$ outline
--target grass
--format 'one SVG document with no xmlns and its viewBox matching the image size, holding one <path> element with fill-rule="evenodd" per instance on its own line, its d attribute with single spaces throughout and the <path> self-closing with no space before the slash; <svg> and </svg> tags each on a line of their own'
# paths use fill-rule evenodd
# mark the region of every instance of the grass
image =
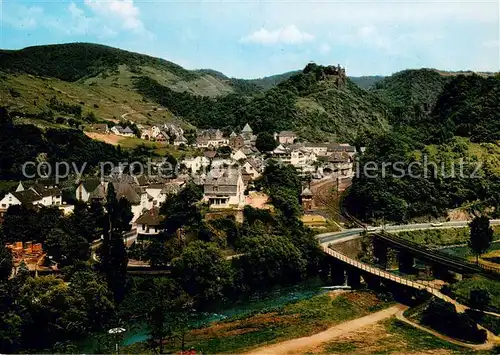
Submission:
<svg viewBox="0 0 500 355">
<path fill-rule="evenodd" d="M 392 318 L 382 322 L 376 326 L 368 328 L 360 333 L 333 341 L 324 346 L 322 353 L 335 353 L 370 354 L 410 353 L 431 352 L 438 350 L 446 350 L 453 353 L 463 353 L 465 349 L 459 346 L 449 343 L 434 336 L 428 333 L 415 328 L 395 318 Z"/>
<path fill-rule="evenodd" d="M 471 278 L 460 281 L 452 285 L 451 286 L 452 297 L 458 298 L 461 302 L 468 303 L 470 295 L 470 291 L 474 289 L 479 289 L 486 290 L 490 293 L 491 297 L 490 306 L 496 310 L 500 310 L 500 282 L 482 277 L 477 276 L 472 278 Z"/>
<path fill-rule="evenodd" d="M 150 141 L 146 141 L 139 138 L 133 137 L 126 137 L 121 140 L 117 143 L 123 148 L 128 149 L 133 149 L 139 146 L 143 145 L 150 148 L 154 149 L 154 152 L 162 156 L 169 154 L 173 156 L 177 159 L 183 155 L 194 155 L 189 153 L 194 153 L 193 149 L 187 148 L 184 150 L 180 150 L 176 147 L 172 145 L 165 144 L 161 144 L 157 142 Z"/>
<path fill-rule="evenodd" d="M 397 236 L 411 241 L 420 244 L 424 244 L 428 246 L 440 246 L 467 243 L 470 237 L 470 232 L 469 228 L 451 228 L 449 229 L 436 229 L 424 230 L 406 231 L 397 233 Z"/>
<path fill-rule="evenodd" d="M 359 291 L 337 295 L 333 300 L 331 295 L 327 293 L 315 296 L 309 299 L 266 310 L 261 313 L 248 314 L 230 318 L 223 321 L 212 323 L 207 327 L 193 330 L 186 337 L 186 348 L 193 348 L 202 353 L 240 353 L 251 348 L 267 344 L 310 335 L 324 330 L 334 325 L 372 313 L 389 306 L 391 303 L 380 300 L 373 292 Z M 170 345 L 168 352 L 175 352 L 179 350 L 178 343 L 174 346 Z M 143 352 L 135 346 L 134 351 Z"/>
</svg>

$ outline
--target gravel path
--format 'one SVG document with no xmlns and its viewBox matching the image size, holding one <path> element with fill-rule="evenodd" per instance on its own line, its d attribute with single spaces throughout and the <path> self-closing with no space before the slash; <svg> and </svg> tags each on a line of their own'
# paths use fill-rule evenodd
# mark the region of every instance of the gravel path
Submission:
<svg viewBox="0 0 500 355">
<path fill-rule="evenodd" d="M 252 355 L 275 354 L 277 355 L 303 353 L 320 345 L 336 338 L 349 332 L 355 331 L 361 328 L 391 317 L 407 308 L 406 306 L 401 305 L 397 305 L 378 312 L 356 319 L 336 325 L 322 332 L 309 336 L 290 340 L 258 348 L 248 353 Z"/>
</svg>

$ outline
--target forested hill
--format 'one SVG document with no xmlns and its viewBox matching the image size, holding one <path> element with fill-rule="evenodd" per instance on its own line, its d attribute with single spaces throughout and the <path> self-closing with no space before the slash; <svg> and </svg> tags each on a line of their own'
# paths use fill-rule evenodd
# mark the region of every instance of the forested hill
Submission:
<svg viewBox="0 0 500 355">
<path fill-rule="evenodd" d="M 296 71 L 291 71 L 280 74 L 268 76 L 263 78 L 244 80 L 264 90 L 267 90 L 276 86 L 293 76 L 299 74 L 302 70 L 294 70 Z M 361 88 L 368 89 L 374 86 L 377 82 L 381 81 L 385 77 L 381 76 L 362 76 L 356 77 L 350 76 L 349 79 Z"/>
<path fill-rule="evenodd" d="M 129 85 L 131 76 L 142 75 L 154 78 L 175 91 L 185 91 L 204 96 L 215 96 L 240 91 L 240 86 L 229 79 L 210 73 L 187 70 L 176 64 L 165 60 L 102 45 L 86 43 L 70 43 L 53 45 L 35 46 L 13 51 L 9 50 L 0 50 L 0 71 L 9 74 L 28 74 L 58 79 L 69 82 L 82 82 L 89 85 Z"/>
<path fill-rule="evenodd" d="M 431 69 L 420 69 L 416 70 L 407 70 L 396 73 L 379 81 L 369 91 L 377 96 L 391 107 L 395 118 L 395 123 L 407 123 L 411 121 L 420 119 L 431 110 L 446 84 L 451 78 L 440 74 L 436 71 Z"/>
<path fill-rule="evenodd" d="M 389 112 L 386 105 L 373 95 L 359 88 L 346 77 L 338 79 L 335 75 L 326 74 L 328 68 L 310 63 L 303 71 L 265 92 L 250 99 L 236 94 L 214 99 L 197 97 L 186 93 L 178 93 L 150 78 L 142 77 L 136 81 L 135 87 L 142 95 L 166 107 L 176 115 L 182 117 L 194 125 L 201 127 L 242 127 L 248 121 L 256 132 L 294 129 L 302 133 L 302 136 L 314 140 L 336 137 L 343 140 L 353 141 L 364 134 L 387 130 Z"/>
<path fill-rule="evenodd" d="M 428 119 L 425 123 L 429 128 L 434 127 L 433 139 L 438 142 L 442 142 L 454 136 L 460 136 L 469 138 L 474 142 L 495 142 L 500 141 L 500 75 L 485 77 L 474 75 L 465 76 L 461 75 L 454 78 L 445 86 L 443 91 L 438 98 L 434 108 Z"/>
</svg>

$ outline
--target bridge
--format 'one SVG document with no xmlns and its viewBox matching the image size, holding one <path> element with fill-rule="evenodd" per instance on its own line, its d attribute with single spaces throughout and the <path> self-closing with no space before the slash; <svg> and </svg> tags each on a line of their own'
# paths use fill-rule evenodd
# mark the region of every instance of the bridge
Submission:
<svg viewBox="0 0 500 355">
<path fill-rule="evenodd" d="M 361 238 L 364 228 L 357 228 L 340 232 L 320 234 L 316 236 L 325 253 L 333 257 L 337 262 L 332 264 L 331 275 L 334 282 L 341 283 L 345 282 L 345 274 L 347 274 L 347 282 L 352 286 L 359 284 L 361 273 L 367 283 L 374 282 L 370 275 L 380 279 L 384 279 L 416 289 L 424 289 L 434 294 L 439 291 L 433 284 L 425 281 L 413 281 L 400 275 L 396 275 L 385 270 L 386 260 L 383 260 L 387 253 L 387 247 L 392 247 L 397 249 L 404 255 L 400 257 L 400 271 L 406 272 L 413 267 L 414 257 L 427 262 L 441 270 L 458 272 L 463 275 L 481 273 L 487 276 L 498 276 L 498 269 L 492 270 L 487 270 L 483 267 L 470 263 L 463 259 L 455 258 L 440 252 L 398 237 L 394 235 L 378 233 L 380 228 L 376 229 L 374 235 L 374 253 L 380 264 L 378 267 L 355 260 L 340 252 L 331 249 L 330 245 Z M 448 228 L 460 228 L 468 226 L 468 222 L 464 221 L 448 222 L 438 227 L 434 227 L 430 224 L 417 224 L 389 226 L 385 229 L 390 233 L 408 230 L 443 229 Z M 491 225 L 500 225 L 500 220 L 492 220 Z M 440 299 L 446 295 L 440 295 Z"/>
</svg>

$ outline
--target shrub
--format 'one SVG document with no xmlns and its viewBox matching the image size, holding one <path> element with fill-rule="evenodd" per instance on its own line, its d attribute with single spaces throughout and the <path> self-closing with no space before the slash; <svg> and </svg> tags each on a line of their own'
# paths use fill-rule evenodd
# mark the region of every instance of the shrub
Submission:
<svg viewBox="0 0 500 355">
<path fill-rule="evenodd" d="M 428 306 L 423 312 L 421 320 L 423 324 L 427 325 L 438 331 L 455 338 L 466 341 L 476 343 L 485 343 L 487 335 L 486 331 L 482 329 L 478 329 L 477 325 L 473 319 L 467 313 L 457 313 L 454 305 L 439 299 L 432 299 Z"/>
</svg>

